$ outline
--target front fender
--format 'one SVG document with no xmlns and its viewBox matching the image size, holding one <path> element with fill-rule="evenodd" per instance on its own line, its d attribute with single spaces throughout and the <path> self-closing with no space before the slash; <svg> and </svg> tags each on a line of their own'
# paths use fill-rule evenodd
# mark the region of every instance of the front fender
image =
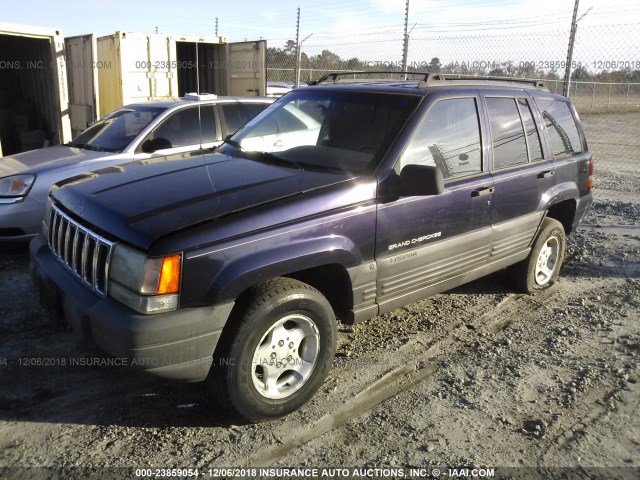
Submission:
<svg viewBox="0 0 640 480">
<path fill-rule="evenodd" d="M 255 250 L 251 252 L 236 256 L 223 264 L 214 276 L 208 289 L 206 302 L 211 303 L 220 303 L 236 299 L 246 289 L 272 278 L 324 265 L 337 264 L 347 268 L 360 264 L 363 260 L 360 252 L 351 240 L 345 237 L 336 235 L 331 235 L 323 237 L 294 241 L 284 244 L 273 245 L 268 248 Z"/>
</svg>

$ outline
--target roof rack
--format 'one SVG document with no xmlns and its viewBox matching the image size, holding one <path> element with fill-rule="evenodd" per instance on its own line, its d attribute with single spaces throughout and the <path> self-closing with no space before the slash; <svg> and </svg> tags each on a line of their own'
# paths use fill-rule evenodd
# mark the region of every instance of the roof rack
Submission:
<svg viewBox="0 0 640 480">
<path fill-rule="evenodd" d="M 343 72 L 334 72 L 328 73 L 324 75 L 317 80 L 309 83 L 309 85 L 317 85 L 325 82 L 329 80 L 336 82 L 338 77 L 341 76 L 362 75 L 367 74 L 389 74 L 412 75 L 419 75 L 423 77 L 423 81 L 427 81 L 431 74 L 427 72 L 398 71 L 397 71 L 347 71 Z"/>
<path fill-rule="evenodd" d="M 205 93 L 189 92 L 191 93 L 187 93 L 183 96 L 184 100 L 193 100 L 197 101 L 206 100 L 213 100 L 217 99 L 217 95 L 215 94 Z"/>
<path fill-rule="evenodd" d="M 456 74 L 444 74 L 424 72 L 400 71 L 346 71 L 344 72 L 332 72 L 324 75 L 317 80 L 309 83 L 309 85 L 316 85 L 330 81 L 336 83 L 339 76 L 345 76 L 371 74 L 385 74 L 418 75 L 423 77 L 418 83 L 418 87 L 432 86 L 444 81 L 472 81 L 514 83 L 529 85 L 539 89 L 548 89 L 543 81 L 539 80 L 501 77 L 492 77 L 488 76 L 484 77 L 470 76 L 463 77 L 461 76 L 448 76 Z"/>
<path fill-rule="evenodd" d="M 453 77 L 449 77 L 444 74 L 431 74 L 417 85 L 420 87 L 430 86 L 442 81 L 489 81 L 509 83 L 516 83 L 530 85 L 534 86 L 535 88 L 546 89 L 546 86 L 542 80 L 525 79 L 504 77 L 492 77 L 488 76 L 484 77 L 471 76 L 461 77 L 463 76 Z"/>
</svg>

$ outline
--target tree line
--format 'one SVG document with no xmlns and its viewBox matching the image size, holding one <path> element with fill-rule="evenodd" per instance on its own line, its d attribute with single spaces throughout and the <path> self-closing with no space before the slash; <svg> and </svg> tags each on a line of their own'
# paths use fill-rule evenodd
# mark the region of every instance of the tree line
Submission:
<svg viewBox="0 0 640 480">
<path fill-rule="evenodd" d="M 564 61 L 554 62 L 520 62 L 514 61 L 492 62 L 451 62 L 443 64 L 438 57 L 432 57 L 430 61 L 411 62 L 407 67 L 407 71 L 465 75 L 484 75 L 502 77 L 527 78 L 559 80 L 564 76 Z M 318 76 L 323 72 L 334 70 L 402 70 L 400 61 L 386 62 L 371 62 L 354 57 L 346 59 L 327 49 L 316 55 L 308 55 L 303 51 L 300 57 L 300 65 L 303 70 L 311 69 L 318 71 Z M 640 69 L 633 69 L 628 66 L 617 70 L 605 69 L 595 72 L 585 65 L 576 62 L 570 77 L 574 81 L 613 82 L 619 83 L 640 82 Z M 289 71 L 275 72 L 270 73 L 270 80 L 291 80 L 296 63 L 296 42 L 288 39 L 283 48 L 267 47 L 267 67 L 271 69 L 289 69 Z"/>
</svg>

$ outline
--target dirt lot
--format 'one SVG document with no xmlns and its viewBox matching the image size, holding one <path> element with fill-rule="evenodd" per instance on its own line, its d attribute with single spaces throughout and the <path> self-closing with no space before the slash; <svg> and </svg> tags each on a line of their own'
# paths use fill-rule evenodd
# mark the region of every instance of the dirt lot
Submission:
<svg viewBox="0 0 640 480">
<path fill-rule="evenodd" d="M 0 251 L 0 478 L 50 478 L 53 470 L 27 470 L 23 467 L 69 467 L 60 478 L 134 477 L 134 473 L 115 467 L 199 468 L 202 474 L 210 467 L 407 468 L 442 469 L 442 475 L 455 476 L 450 468 L 495 468 L 504 475 L 543 475 L 526 467 L 548 467 L 545 477 L 636 478 L 640 475 L 640 318 L 640 213 L 639 114 L 583 116 L 597 164 L 598 199 L 584 226 L 571 239 L 560 282 L 548 291 L 532 296 L 514 293 L 501 273 L 355 326 L 340 326 L 338 353 L 331 375 L 316 397 L 296 414 L 271 423 L 247 426 L 219 414 L 200 385 L 180 385 L 150 378 L 128 367 L 101 365 L 108 360 L 101 352 L 47 322 L 29 278 L 27 247 L 5 246 Z M 75 467 L 96 468 L 85 472 Z"/>
</svg>

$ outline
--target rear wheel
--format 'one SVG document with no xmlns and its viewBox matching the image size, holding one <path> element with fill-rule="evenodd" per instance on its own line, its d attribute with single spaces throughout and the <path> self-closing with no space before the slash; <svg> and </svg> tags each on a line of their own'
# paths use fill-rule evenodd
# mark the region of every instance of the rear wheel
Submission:
<svg viewBox="0 0 640 480">
<path fill-rule="evenodd" d="M 219 404 L 250 421 L 259 421 L 283 416 L 297 409 L 310 399 L 322 384 L 331 366 L 335 354 L 336 336 L 336 323 L 332 308 L 324 296 L 314 288 L 304 283 L 286 278 L 277 278 L 256 287 L 245 300 L 247 306 L 229 321 L 238 322 L 223 337 L 207 382 Z"/>
<path fill-rule="evenodd" d="M 508 276 L 518 289 L 527 293 L 531 293 L 545 289 L 554 284 L 558 277 L 566 247 L 566 237 L 562 224 L 553 218 L 545 218 L 540 231 L 529 255 L 526 259 L 512 266 L 507 269 Z"/>
</svg>

